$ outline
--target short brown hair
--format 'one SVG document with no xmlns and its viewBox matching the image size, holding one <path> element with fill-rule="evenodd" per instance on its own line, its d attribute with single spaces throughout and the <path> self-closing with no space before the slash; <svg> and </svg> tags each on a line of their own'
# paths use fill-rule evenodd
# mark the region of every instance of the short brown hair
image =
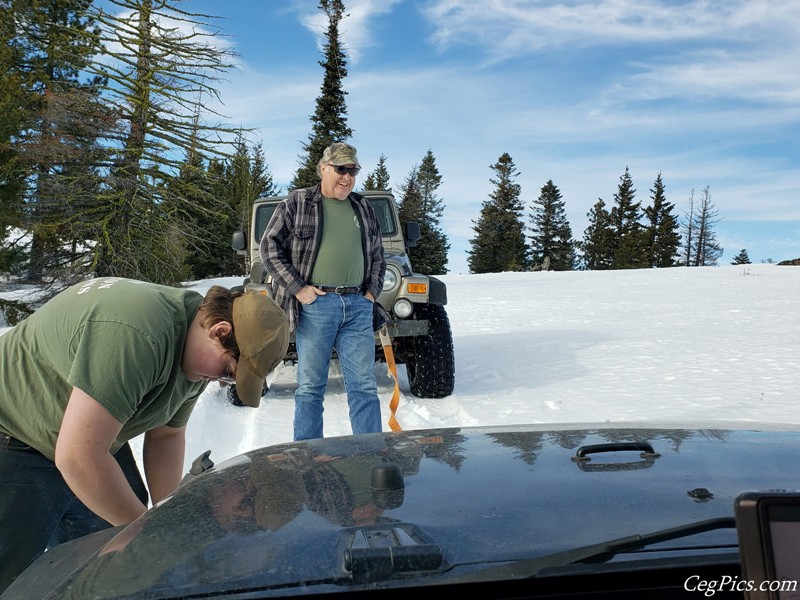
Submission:
<svg viewBox="0 0 800 600">
<path fill-rule="evenodd" d="M 200 324 L 205 328 L 209 328 L 223 321 L 231 323 L 231 334 L 219 340 L 223 347 L 238 362 L 240 352 L 233 329 L 233 300 L 243 294 L 214 284 L 208 290 L 200 307 L 201 317 Z"/>
</svg>

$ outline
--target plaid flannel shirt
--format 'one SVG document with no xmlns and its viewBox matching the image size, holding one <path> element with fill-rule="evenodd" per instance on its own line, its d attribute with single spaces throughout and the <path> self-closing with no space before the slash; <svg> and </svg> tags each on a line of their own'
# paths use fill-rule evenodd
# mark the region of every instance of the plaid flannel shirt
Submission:
<svg viewBox="0 0 800 600">
<path fill-rule="evenodd" d="M 260 242 L 260 255 L 266 269 L 272 277 L 273 298 L 287 313 L 291 330 L 295 329 L 298 316 L 298 302 L 295 296 L 307 283 L 311 275 L 319 249 L 323 225 L 320 190 L 318 185 L 313 188 L 294 190 L 277 206 Z M 364 258 L 365 278 L 361 287 L 370 291 L 376 300 L 381 292 L 386 267 L 379 223 L 368 200 L 359 194 L 351 192 L 348 197 L 360 222 Z"/>
</svg>

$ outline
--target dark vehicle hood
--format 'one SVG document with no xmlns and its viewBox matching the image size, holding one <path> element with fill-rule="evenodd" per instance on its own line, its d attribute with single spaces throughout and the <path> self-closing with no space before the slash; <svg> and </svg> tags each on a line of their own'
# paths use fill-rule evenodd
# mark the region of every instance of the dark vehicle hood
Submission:
<svg viewBox="0 0 800 600">
<path fill-rule="evenodd" d="M 702 428 L 635 426 L 541 425 L 425 430 L 333 438 L 271 446 L 225 461 L 180 487 L 175 494 L 109 539 L 98 536 L 93 549 L 90 537 L 53 549 L 36 562 L 9 591 L 26 598 L 43 597 L 24 593 L 55 586 L 53 579 L 65 579 L 52 598 L 168 598 L 202 590 L 267 589 L 279 594 L 308 593 L 326 588 L 346 590 L 349 585 L 401 579 L 406 553 L 433 576 L 562 551 L 607 540 L 732 515 L 735 497 L 746 491 L 797 488 L 799 433 L 769 427 L 761 430 L 718 426 Z M 736 530 L 724 530 L 681 541 L 675 547 L 721 546 L 736 549 Z M 635 442 L 629 449 L 598 453 L 580 447 Z M 365 565 L 385 565 L 381 575 L 364 573 Z M 385 564 L 382 557 L 390 546 L 403 547 Z"/>
</svg>

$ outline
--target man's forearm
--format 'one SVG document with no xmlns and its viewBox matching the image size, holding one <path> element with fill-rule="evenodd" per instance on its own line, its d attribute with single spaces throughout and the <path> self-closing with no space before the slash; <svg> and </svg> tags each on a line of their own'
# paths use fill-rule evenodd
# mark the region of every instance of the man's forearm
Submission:
<svg viewBox="0 0 800 600">
<path fill-rule="evenodd" d="M 164 427 L 146 433 L 143 448 L 143 454 L 144 470 L 152 502 L 154 505 L 176 490 L 183 476 L 183 467 L 185 455 L 185 443 L 184 428 L 175 429 Z"/>
<path fill-rule="evenodd" d="M 92 458 L 82 458 L 64 459 L 58 463 L 58 467 L 66 483 L 79 499 L 93 512 L 114 526 L 130 523 L 148 509 L 137 497 L 112 454 L 107 453 Z"/>
<path fill-rule="evenodd" d="M 55 463 L 68 486 L 89 509 L 113 525 L 129 523 L 146 511 L 146 507 L 137 497 L 127 480 L 120 466 L 109 451 L 122 426 L 106 409 L 81 389 L 74 386 L 64 415 L 55 448 Z"/>
</svg>

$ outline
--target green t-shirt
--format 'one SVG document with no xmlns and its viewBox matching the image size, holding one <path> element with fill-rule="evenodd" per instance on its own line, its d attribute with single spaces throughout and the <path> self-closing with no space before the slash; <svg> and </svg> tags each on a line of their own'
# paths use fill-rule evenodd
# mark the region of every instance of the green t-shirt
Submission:
<svg viewBox="0 0 800 600">
<path fill-rule="evenodd" d="M 341 200 L 322 197 L 323 229 L 319 250 L 314 265 L 310 281 L 313 285 L 346 286 L 360 286 L 364 281 L 364 255 L 359 221 L 349 199 Z"/>
<path fill-rule="evenodd" d="M 197 399 L 207 385 L 207 381 L 191 382 L 184 375 L 181 364 L 187 331 L 202 302 L 202 296 L 197 292 L 125 279 L 106 278 L 87 281 L 65 290 L 0 338 L 0 430 L 30 445 L 52 460 L 65 408 L 73 387 L 78 387 L 107 409 L 124 426 L 111 449 L 113 453 L 127 441 L 151 429 L 164 425 L 179 427 L 186 424 Z"/>
</svg>

